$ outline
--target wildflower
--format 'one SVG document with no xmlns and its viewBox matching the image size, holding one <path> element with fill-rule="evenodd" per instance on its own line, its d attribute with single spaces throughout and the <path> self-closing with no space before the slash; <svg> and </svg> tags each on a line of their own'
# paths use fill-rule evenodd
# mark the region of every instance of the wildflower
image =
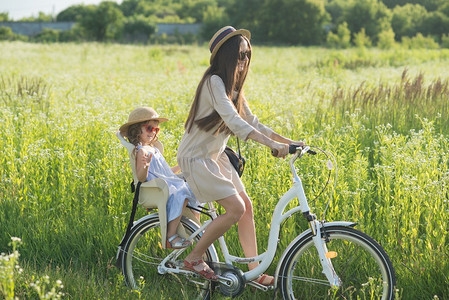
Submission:
<svg viewBox="0 0 449 300">
<path fill-rule="evenodd" d="M 14 242 L 21 242 L 21 239 L 17 237 L 11 237 L 11 240 Z"/>
</svg>

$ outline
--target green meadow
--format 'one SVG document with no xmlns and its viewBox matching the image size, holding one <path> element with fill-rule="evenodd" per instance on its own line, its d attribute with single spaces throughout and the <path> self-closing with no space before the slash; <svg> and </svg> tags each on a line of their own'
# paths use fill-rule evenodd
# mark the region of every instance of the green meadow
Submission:
<svg viewBox="0 0 449 300">
<path fill-rule="evenodd" d="M 161 126 L 160 140 L 164 143 L 166 160 L 172 165 L 176 165 L 176 151 L 183 133 L 183 128 L 197 84 L 208 65 L 209 55 L 206 46 L 139 46 L 108 44 L 31 44 L 19 42 L 0 42 L 0 147 L 2 151 L 0 157 L 0 297 L 26 299 L 46 298 L 85 299 L 187 299 L 174 280 L 172 290 L 160 290 L 149 283 L 139 292 L 127 289 L 119 271 L 114 266 L 116 251 L 128 222 L 133 196 L 130 192 L 131 171 L 126 151 L 113 134 L 126 121 L 130 111 L 139 106 L 151 106 L 171 120 Z M 245 93 L 253 112 L 266 124 L 281 134 L 333 152 L 338 164 L 338 182 L 325 218 L 330 221 L 344 220 L 358 222 L 357 227 L 377 240 L 390 256 L 396 271 L 398 299 L 449 299 L 449 50 L 414 50 L 399 48 L 388 50 L 357 48 L 342 50 L 296 47 L 264 47 L 255 45 L 253 49 L 251 68 L 245 88 Z M 242 145 L 247 164 L 243 179 L 254 204 L 259 252 L 266 251 L 271 215 L 277 200 L 291 186 L 287 161 L 273 158 L 266 147 L 250 141 Z M 298 165 L 311 205 L 319 216 L 324 211 L 333 183 L 333 175 L 327 189 L 317 198 L 328 178 L 324 155 L 305 159 Z M 273 273 L 282 251 L 307 225 L 299 215 L 288 220 L 282 228 L 277 255 L 267 273 Z M 225 236 L 232 254 L 242 255 L 235 226 Z M 240 298 L 271 299 L 272 293 L 264 293 L 248 288 Z M 142 217 L 147 212 L 139 208 L 136 218 Z M 19 252 L 7 259 L 13 248 Z M 22 242 L 10 241 L 17 236 Z"/>
</svg>

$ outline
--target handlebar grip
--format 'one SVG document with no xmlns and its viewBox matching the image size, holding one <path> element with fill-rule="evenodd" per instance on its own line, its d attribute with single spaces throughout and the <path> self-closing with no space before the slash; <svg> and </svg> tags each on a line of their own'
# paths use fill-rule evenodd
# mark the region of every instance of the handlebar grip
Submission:
<svg viewBox="0 0 449 300">
<path fill-rule="evenodd" d="M 292 144 L 290 144 L 289 147 L 289 153 L 291 154 L 295 154 L 296 152 L 296 151 L 304 149 L 307 146 L 300 146 Z M 307 152 L 307 153 L 311 155 L 315 155 L 318 153 L 312 150 L 308 149 Z"/>
<path fill-rule="evenodd" d="M 295 154 L 298 149 L 296 148 L 300 147 L 298 145 L 290 144 L 289 147 L 289 154 Z M 271 149 L 271 154 L 276 157 L 278 153 L 279 152 L 275 149 L 273 149 L 272 151 Z"/>
<path fill-rule="evenodd" d="M 291 144 L 289 146 L 289 154 L 295 154 L 298 149 L 303 147 L 297 145 Z M 276 149 L 272 149 L 274 150 L 271 150 L 271 154 L 276 157 L 277 157 L 278 151 Z M 315 155 L 318 153 L 310 149 L 306 152 L 311 155 Z"/>
<path fill-rule="evenodd" d="M 293 144 L 290 144 L 289 147 L 289 153 L 291 154 L 295 154 L 297 150 L 298 146 Z"/>
</svg>

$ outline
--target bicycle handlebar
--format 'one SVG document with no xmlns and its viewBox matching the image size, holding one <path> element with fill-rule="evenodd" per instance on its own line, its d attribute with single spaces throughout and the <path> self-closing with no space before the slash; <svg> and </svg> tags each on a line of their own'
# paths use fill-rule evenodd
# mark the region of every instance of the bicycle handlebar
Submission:
<svg viewBox="0 0 449 300">
<path fill-rule="evenodd" d="M 298 150 L 302 150 L 309 146 L 300 146 L 292 144 L 290 144 L 289 147 L 289 154 L 295 154 Z M 309 149 L 307 149 L 306 153 L 313 155 L 318 154 L 314 151 Z M 277 150 L 272 150 L 271 153 L 273 156 L 277 156 L 278 152 Z"/>
</svg>

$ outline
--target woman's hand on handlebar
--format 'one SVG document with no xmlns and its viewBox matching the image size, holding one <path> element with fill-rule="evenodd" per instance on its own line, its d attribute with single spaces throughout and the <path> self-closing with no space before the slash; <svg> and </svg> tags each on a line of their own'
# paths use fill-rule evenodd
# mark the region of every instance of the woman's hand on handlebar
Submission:
<svg viewBox="0 0 449 300">
<path fill-rule="evenodd" d="M 305 145 L 306 144 L 302 141 L 291 141 L 291 143 L 286 144 L 280 143 L 283 145 L 288 145 L 289 148 L 287 153 L 294 154 L 296 151 L 298 146 L 299 147 L 304 147 Z M 284 156 L 279 155 L 279 151 L 277 148 L 273 147 L 271 152 L 273 156 L 278 157 L 284 157 L 282 158 L 286 157 Z"/>
<path fill-rule="evenodd" d="M 287 144 L 275 142 L 273 142 L 271 146 L 270 145 L 272 155 L 276 157 L 280 157 L 285 158 L 289 152 L 289 145 Z"/>
</svg>

